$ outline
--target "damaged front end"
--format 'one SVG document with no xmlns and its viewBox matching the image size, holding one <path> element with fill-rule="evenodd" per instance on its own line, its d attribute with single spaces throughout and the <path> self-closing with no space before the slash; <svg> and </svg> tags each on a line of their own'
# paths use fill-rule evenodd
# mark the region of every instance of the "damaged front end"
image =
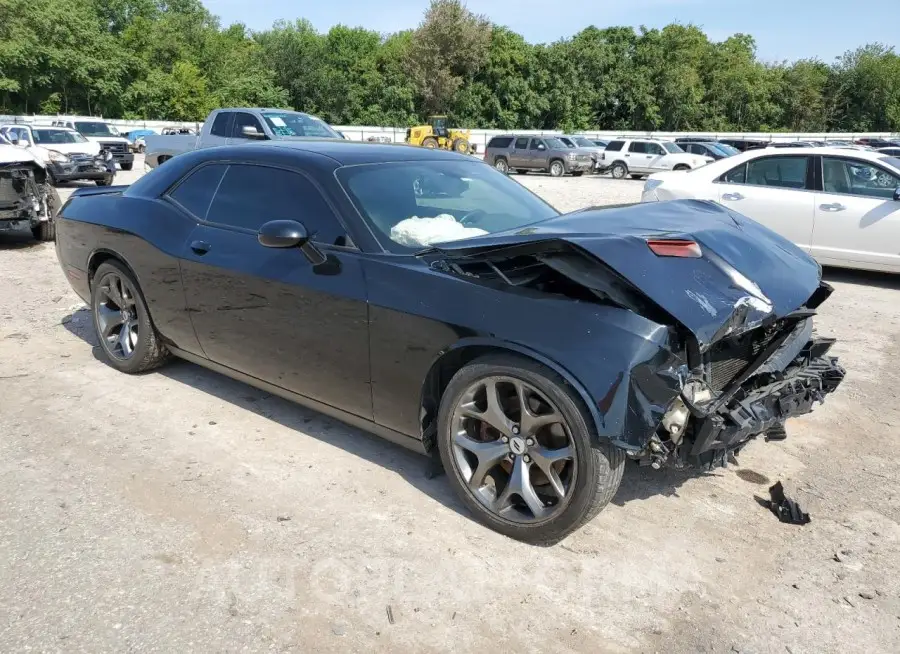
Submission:
<svg viewBox="0 0 900 654">
<path fill-rule="evenodd" d="M 558 297 L 613 309 L 583 313 L 596 336 L 595 353 L 587 358 L 581 343 L 567 347 L 548 334 L 539 351 L 549 352 L 584 385 L 597 422 L 597 433 L 625 450 L 629 456 L 652 467 L 724 464 L 751 439 L 763 434 L 770 440 L 783 438 L 786 419 L 808 413 L 841 383 L 845 371 L 829 353 L 833 340 L 814 335 L 812 319 L 816 309 L 832 293 L 815 261 L 790 243 L 754 222 L 709 202 L 673 202 L 577 212 L 515 232 L 491 235 L 440 245 L 420 254 L 436 268 L 481 284 L 499 284 L 518 292 Z M 621 314 L 640 316 L 641 324 L 619 323 Z"/>
<path fill-rule="evenodd" d="M 46 198 L 41 186 L 45 181 L 45 170 L 33 162 L 0 163 L 0 230 L 34 226 L 46 212 Z"/>
<path fill-rule="evenodd" d="M 770 325 L 716 343 L 699 357 L 679 396 L 673 402 L 646 448 L 629 454 L 643 463 L 658 468 L 668 464 L 676 467 L 725 465 L 751 439 L 764 434 L 768 440 L 782 440 L 785 436 L 784 424 L 787 419 L 808 413 L 842 382 L 845 372 L 834 357 L 828 355 L 834 340 L 816 336 L 813 331 L 811 308 L 804 308 Z M 830 294 L 830 288 L 823 284 L 818 296 Z"/>
</svg>

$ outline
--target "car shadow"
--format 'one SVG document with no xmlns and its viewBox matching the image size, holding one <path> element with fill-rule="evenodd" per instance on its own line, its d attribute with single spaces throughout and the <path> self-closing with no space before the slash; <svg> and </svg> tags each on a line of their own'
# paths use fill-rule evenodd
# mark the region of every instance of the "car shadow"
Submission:
<svg viewBox="0 0 900 654">
<path fill-rule="evenodd" d="M 825 267 L 823 271 L 823 280 L 827 282 L 835 282 L 881 288 L 891 290 L 900 290 L 900 275 L 891 273 L 830 267 Z"/>
<path fill-rule="evenodd" d="M 36 240 L 29 229 L 19 229 L 15 230 L 5 230 L 0 233 L 0 250 L 17 250 L 33 248 L 42 245 L 42 241 Z"/>
<path fill-rule="evenodd" d="M 716 468 L 711 471 L 692 468 L 679 469 L 667 468 L 656 470 L 649 466 L 642 466 L 632 460 L 626 460 L 623 478 L 620 487 L 611 502 L 618 506 L 623 506 L 630 502 L 644 500 L 657 496 L 670 497 L 678 497 L 678 491 L 682 485 L 691 480 L 710 475 L 721 474 L 722 468 Z"/>
<path fill-rule="evenodd" d="M 203 392 L 215 398 L 267 418 L 284 427 L 307 435 L 334 446 L 398 475 L 419 491 L 469 520 L 473 517 L 458 499 L 444 475 L 431 477 L 431 459 L 317 412 L 189 362 L 176 359 L 167 365 L 147 374 L 161 374 L 172 380 Z M 62 323 L 65 329 L 92 347 L 93 358 L 105 364 L 93 326 L 90 311 L 84 307 L 63 318 Z"/>
</svg>

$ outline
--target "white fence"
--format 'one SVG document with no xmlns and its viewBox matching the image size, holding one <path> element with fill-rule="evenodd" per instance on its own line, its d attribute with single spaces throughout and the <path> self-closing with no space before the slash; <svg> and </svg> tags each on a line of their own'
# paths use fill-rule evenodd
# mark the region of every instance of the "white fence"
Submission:
<svg viewBox="0 0 900 654">
<path fill-rule="evenodd" d="M 580 131 L 576 133 L 595 138 L 636 137 L 673 138 L 681 136 L 703 136 L 717 138 L 745 138 L 765 140 L 784 141 L 812 139 L 820 140 L 833 139 L 892 138 L 891 134 L 887 132 L 831 133 L 782 133 L 698 132 L 661 132 L 600 130 L 602 131 Z M 407 128 L 399 127 L 355 126 L 333 126 L 351 140 L 363 141 L 370 137 L 388 137 L 393 142 L 404 142 Z M 203 123 L 189 122 L 106 119 L 107 122 L 123 132 L 139 129 L 152 129 L 159 131 L 165 127 L 187 127 L 199 129 Z M 0 116 L 0 123 L 17 123 L 48 124 L 60 116 L 31 115 L 27 116 L 8 116 Z M 510 130 L 495 130 L 471 129 L 471 142 L 477 145 L 480 153 L 493 135 L 513 132 Z M 558 131 L 514 130 L 518 134 L 550 135 L 563 133 Z"/>
</svg>

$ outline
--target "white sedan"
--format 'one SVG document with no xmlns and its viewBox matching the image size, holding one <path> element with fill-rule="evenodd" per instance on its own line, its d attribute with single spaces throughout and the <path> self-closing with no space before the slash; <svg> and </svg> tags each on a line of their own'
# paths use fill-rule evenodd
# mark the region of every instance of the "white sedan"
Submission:
<svg viewBox="0 0 900 654">
<path fill-rule="evenodd" d="M 763 149 L 749 151 L 691 171 L 656 173 L 643 185 L 642 202 L 688 199 L 712 200 L 753 219 L 794 242 L 824 265 L 894 272 L 900 272 L 900 158 L 881 153 L 822 147 L 783 150 Z"/>
</svg>

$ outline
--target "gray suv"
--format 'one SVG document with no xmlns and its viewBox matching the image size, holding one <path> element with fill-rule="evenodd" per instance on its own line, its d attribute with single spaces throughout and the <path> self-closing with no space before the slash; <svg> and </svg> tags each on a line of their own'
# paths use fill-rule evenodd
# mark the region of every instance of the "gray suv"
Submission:
<svg viewBox="0 0 900 654">
<path fill-rule="evenodd" d="M 485 162 L 493 166 L 499 171 L 506 174 L 512 171 L 523 173 L 530 171 L 544 171 L 555 177 L 560 177 L 568 173 L 578 177 L 592 169 L 592 159 L 589 152 L 574 150 L 555 137 L 549 136 L 529 136 L 501 135 L 494 137 L 488 142 L 484 157 Z"/>
</svg>

